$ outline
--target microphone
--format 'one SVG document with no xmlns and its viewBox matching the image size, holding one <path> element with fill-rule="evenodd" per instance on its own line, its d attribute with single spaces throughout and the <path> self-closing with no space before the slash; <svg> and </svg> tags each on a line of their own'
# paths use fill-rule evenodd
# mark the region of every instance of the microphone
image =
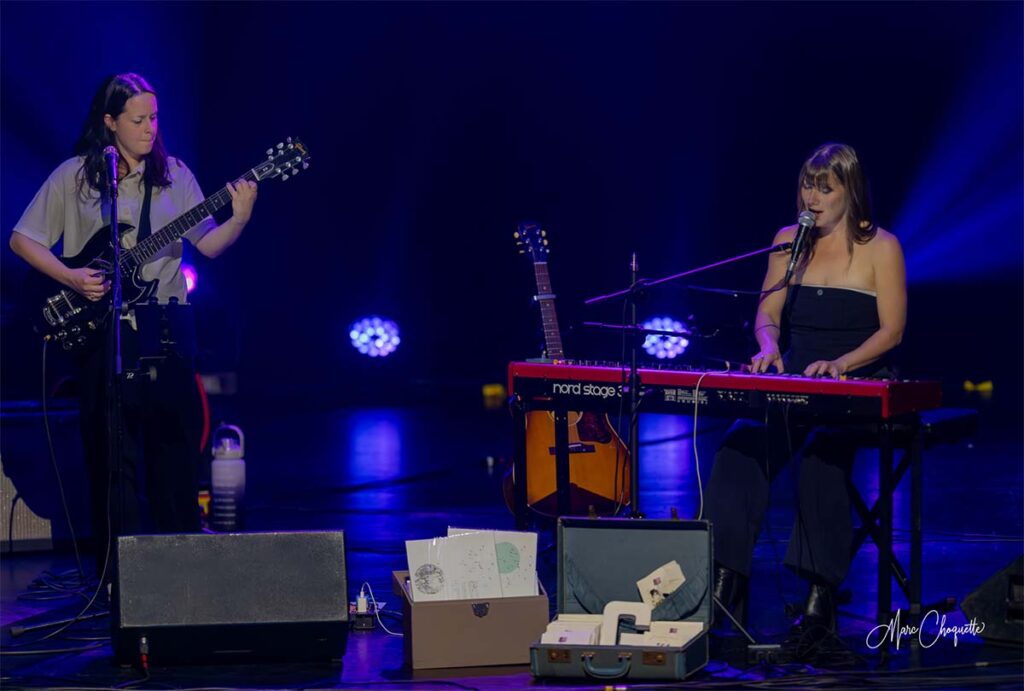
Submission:
<svg viewBox="0 0 1024 691">
<path fill-rule="evenodd" d="M 106 170 L 108 183 L 111 196 L 117 197 L 117 187 L 118 169 L 119 153 L 115 146 L 106 146 L 103 152 L 106 165 Z"/>
<path fill-rule="evenodd" d="M 803 253 L 807 244 L 807 237 L 816 222 L 816 217 L 813 212 L 805 210 L 800 213 L 798 217 L 798 228 L 794 239 L 791 246 L 791 256 L 783 284 L 784 285 L 788 284 L 789 280 L 792 276 L 799 260 L 800 255 Z"/>
</svg>

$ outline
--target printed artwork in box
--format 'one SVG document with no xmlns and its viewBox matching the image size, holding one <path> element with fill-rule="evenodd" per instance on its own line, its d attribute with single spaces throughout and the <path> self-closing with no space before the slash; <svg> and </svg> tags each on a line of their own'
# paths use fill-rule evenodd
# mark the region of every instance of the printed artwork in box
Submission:
<svg viewBox="0 0 1024 691">
<path fill-rule="evenodd" d="M 495 550 L 493 534 L 487 533 L 470 533 L 450 537 L 406 541 L 406 547 L 412 591 L 414 601 L 428 601 L 501 597 L 501 584 Z"/>
</svg>

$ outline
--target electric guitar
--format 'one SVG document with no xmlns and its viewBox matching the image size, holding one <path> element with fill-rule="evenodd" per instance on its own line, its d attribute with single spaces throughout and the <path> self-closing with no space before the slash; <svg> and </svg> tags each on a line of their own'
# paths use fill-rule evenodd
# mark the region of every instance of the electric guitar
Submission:
<svg viewBox="0 0 1024 691">
<path fill-rule="evenodd" d="M 206 218 L 232 201 L 226 186 L 131 248 L 121 251 L 122 300 L 125 308 L 150 299 L 157 289 L 159 280 L 147 281 L 141 275 L 142 267 L 169 245 L 176 241 Z M 45 300 L 42 310 L 42 319 L 37 321 L 35 328 L 46 340 L 57 340 L 66 351 L 84 346 L 93 336 L 101 331 L 110 314 L 110 293 L 94 303 L 68 287 Z M 258 181 L 280 177 L 286 180 L 308 167 L 309 152 L 300 140 L 290 138 L 267 151 L 267 159 L 243 174 L 238 180 Z M 113 270 L 113 250 L 110 226 L 105 226 L 98 231 L 75 257 L 60 259 L 69 268 L 92 267 L 109 275 Z M 119 224 L 119 231 L 125 233 L 134 228 L 130 224 Z"/>
<path fill-rule="evenodd" d="M 610 515 L 629 504 L 631 480 L 629 451 L 614 429 L 606 415 L 592 412 L 569 411 L 570 488 L 570 507 L 572 515 L 586 515 L 592 512 L 601 515 Z M 527 504 L 540 514 L 557 516 L 557 493 L 554 416 L 550 411 L 535 411 L 526 413 Z M 526 254 L 532 259 L 537 289 L 536 300 L 540 306 L 547 360 L 565 360 L 547 259 L 549 252 L 547 233 L 534 223 L 524 222 L 518 225 L 515 235 L 520 254 Z"/>
</svg>

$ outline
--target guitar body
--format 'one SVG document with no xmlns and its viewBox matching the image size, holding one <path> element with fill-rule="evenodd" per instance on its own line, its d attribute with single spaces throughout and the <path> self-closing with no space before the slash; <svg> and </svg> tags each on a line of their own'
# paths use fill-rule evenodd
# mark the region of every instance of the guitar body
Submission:
<svg viewBox="0 0 1024 691">
<path fill-rule="evenodd" d="M 630 504 L 631 488 L 631 461 L 629 452 L 605 414 L 575 411 L 568 414 L 570 497 L 570 515 L 613 515 Z M 534 411 L 526 414 L 526 437 L 525 452 L 527 505 L 538 513 L 549 516 L 558 516 L 554 413 L 544 411 Z M 538 294 L 535 299 L 540 305 L 547 357 L 556 360 L 564 359 L 563 350 L 547 262 L 548 244 L 545 231 L 534 223 L 519 223 L 515 236 L 523 254 L 529 254 L 533 262 Z M 515 479 L 510 472 L 505 487 L 506 502 L 513 511 L 512 492 Z"/>
<path fill-rule="evenodd" d="M 606 415 L 589 412 L 570 411 L 568 415 L 568 430 L 570 457 L 570 515 L 588 515 L 592 511 L 599 515 L 612 515 L 630 503 L 630 456 L 626 446 L 613 428 Z M 526 414 L 527 504 L 542 514 L 557 515 L 557 495 L 554 414 L 547 411 L 535 411 Z"/>
<path fill-rule="evenodd" d="M 37 319 L 35 326 L 37 332 L 57 338 L 67 350 L 84 346 L 105 322 L 109 314 L 111 296 L 109 292 L 103 299 L 93 302 L 69 288 L 63 288 L 45 300 L 41 314 L 42 320 Z M 62 263 L 73 269 L 92 267 L 109 275 L 113 269 L 113 249 L 110 242 L 110 226 L 103 226 L 86 244 L 80 253 L 71 258 L 61 258 Z M 148 301 L 155 292 L 159 281 L 144 281 L 137 266 L 129 272 L 123 270 L 122 281 L 122 299 L 124 304 L 130 307 L 140 302 Z M 60 288 L 60 284 L 43 276 L 44 283 L 50 288 Z M 134 227 L 123 223 L 120 227 L 122 232 L 129 232 Z"/>
</svg>

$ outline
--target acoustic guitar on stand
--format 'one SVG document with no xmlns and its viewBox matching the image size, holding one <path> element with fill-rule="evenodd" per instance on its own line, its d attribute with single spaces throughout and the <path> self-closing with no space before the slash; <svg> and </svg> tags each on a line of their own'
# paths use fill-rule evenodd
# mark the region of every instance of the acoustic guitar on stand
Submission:
<svg viewBox="0 0 1024 691">
<path fill-rule="evenodd" d="M 581 411 L 568 411 L 570 463 L 570 510 L 572 515 L 613 515 L 630 502 L 630 457 L 628 449 L 616 432 L 606 414 Z M 557 516 L 557 493 L 554 414 L 549 411 L 534 411 L 526 413 L 526 484 L 527 504 L 537 513 L 548 516 Z M 565 360 L 547 259 L 549 253 L 547 233 L 534 223 L 524 222 L 518 225 L 515 235 L 520 254 L 528 255 L 532 259 L 545 342 L 545 360 L 555 362 Z M 506 486 L 506 498 L 510 497 L 511 486 Z M 511 483 L 517 481 L 510 473 Z"/>
</svg>

